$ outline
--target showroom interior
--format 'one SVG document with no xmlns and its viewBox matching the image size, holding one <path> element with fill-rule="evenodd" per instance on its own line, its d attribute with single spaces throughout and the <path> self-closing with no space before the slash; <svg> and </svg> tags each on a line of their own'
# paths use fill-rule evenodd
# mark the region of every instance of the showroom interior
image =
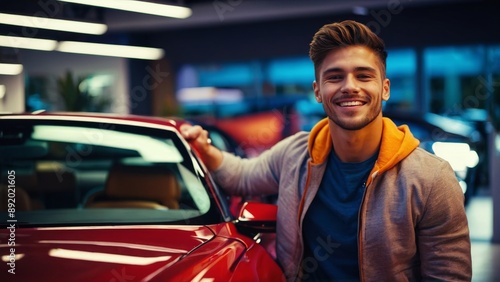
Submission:
<svg viewBox="0 0 500 282">
<path fill-rule="evenodd" d="M 308 55 L 310 41 L 315 32 L 324 24 L 350 19 L 365 23 L 384 40 L 388 51 L 387 76 L 391 81 L 391 99 L 384 104 L 384 111 L 405 113 L 410 116 L 422 116 L 431 113 L 478 126 L 481 149 L 474 182 L 474 192 L 466 206 L 471 231 L 474 281 L 500 281 L 500 213 L 500 80 L 500 2 L 493 0 L 354 0 L 311 0 L 286 1 L 282 0 L 157 0 L 152 2 L 188 8 L 186 14 L 175 18 L 53 0 L 2 1 L 0 10 L 0 112 L 65 111 L 97 112 L 154 116 L 175 116 L 216 121 L 230 130 L 241 126 L 238 122 L 247 117 L 269 114 L 283 123 L 283 127 L 259 147 L 247 149 L 256 154 L 276 140 L 299 130 L 309 130 L 322 110 L 313 100 L 312 85 L 314 70 Z M 146 47 L 153 51 L 152 57 L 127 57 L 130 52 L 121 53 L 118 47 L 103 55 L 87 54 L 62 48 L 72 42 L 83 42 Z M 99 33 L 89 34 L 65 30 L 46 29 L 48 24 L 44 19 L 60 19 L 90 22 L 106 28 Z M 73 103 L 64 99 L 61 87 L 64 83 L 69 87 L 75 84 L 89 96 L 85 103 Z M 14 14 L 39 17 L 20 21 L 35 23 L 30 28 L 7 17 Z M 17 71 L 7 72 L 3 65 L 17 65 Z M 21 39 L 42 40 L 29 43 Z M 260 136 L 254 132 L 253 140 Z"/>
</svg>

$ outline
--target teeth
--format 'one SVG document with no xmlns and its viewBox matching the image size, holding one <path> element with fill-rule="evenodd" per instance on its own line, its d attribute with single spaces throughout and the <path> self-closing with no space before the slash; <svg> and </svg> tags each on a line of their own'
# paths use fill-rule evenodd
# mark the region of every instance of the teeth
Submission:
<svg viewBox="0 0 500 282">
<path fill-rule="evenodd" d="M 349 102 L 344 102 L 340 103 L 341 108 L 342 107 L 357 106 L 362 105 L 363 103 L 359 101 L 347 101 Z"/>
</svg>

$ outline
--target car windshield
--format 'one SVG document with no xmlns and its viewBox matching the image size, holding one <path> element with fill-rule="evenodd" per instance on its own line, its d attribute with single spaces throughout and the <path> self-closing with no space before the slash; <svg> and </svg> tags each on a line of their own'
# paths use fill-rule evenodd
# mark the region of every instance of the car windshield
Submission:
<svg viewBox="0 0 500 282">
<path fill-rule="evenodd" d="M 204 179 L 201 167 L 173 127 L 127 121 L 104 119 L 88 120 L 64 118 L 60 120 L 48 118 L 32 119 L 4 118 L 0 119 L 0 161 L 2 202 L 0 206 L 4 218 L 15 218 L 19 226 L 52 226 L 165 223 L 174 224 L 208 224 L 220 220 L 221 216 Z"/>
</svg>

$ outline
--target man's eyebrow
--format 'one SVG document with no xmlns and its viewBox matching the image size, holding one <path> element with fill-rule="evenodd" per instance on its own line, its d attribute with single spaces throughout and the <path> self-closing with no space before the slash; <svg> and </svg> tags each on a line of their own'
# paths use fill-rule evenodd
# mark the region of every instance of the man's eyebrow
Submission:
<svg viewBox="0 0 500 282">
<path fill-rule="evenodd" d="M 336 72 L 343 72 L 345 71 L 341 68 L 335 67 L 334 68 L 330 68 L 323 71 L 323 74 L 331 73 Z"/>
<path fill-rule="evenodd" d="M 366 71 L 376 73 L 376 69 L 371 67 L 357 67 L 356 66 L 355 71 Z"/>
<path fill-rule="evenodd" d="M 358 72 L 362 71 L 373 72 L 371 73 L 376 73 L 376 69 L 371 67 L 365 66 L 354 67 L 354 71 Z M 325 74 L 332 73 L 336 73 L 345 72 L 344 68 L 334 67 L 332 68 L 327 69 L 322 73 Z"/>
</svg>

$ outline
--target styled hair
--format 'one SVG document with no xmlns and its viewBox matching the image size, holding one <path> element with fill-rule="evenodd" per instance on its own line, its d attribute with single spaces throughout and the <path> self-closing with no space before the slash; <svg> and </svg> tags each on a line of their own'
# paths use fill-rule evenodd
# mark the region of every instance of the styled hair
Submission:
<svg viewBox="0 0 500 282">
<path fill-rule="evenodd" d="M 328 53 L 333 50 L 351 46 L 365 46 L 374 52 L 380 60 L 381 64 L 382 76 L 385 77 L 386 69 L 386 62 L 387 54 L 383 40 L 365 25 L 351 20 L 345 20 L 345 21 L 328 24 L 325 25 L 318 30 L 311 41 L 309 55 L 314 64 L 315 71 L 317 76 L 318 71 Z"/>
</svg>

